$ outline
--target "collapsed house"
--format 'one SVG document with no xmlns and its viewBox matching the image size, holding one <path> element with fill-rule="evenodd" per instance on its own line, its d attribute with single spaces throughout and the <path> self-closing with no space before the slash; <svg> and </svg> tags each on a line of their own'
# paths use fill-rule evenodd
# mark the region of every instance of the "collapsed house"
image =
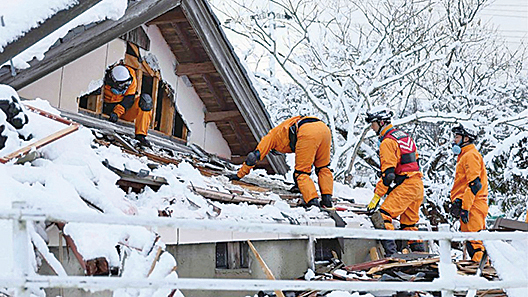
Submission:
<svg viewBox="0 0 528 297">
<path fill-rule="evenodd" d="M 0 82 L 16 87 L 20 96 L 28 99 L 42 98 L 48 101 L 36 100 L 26 104 L 66 117 L 82 127 L 77 145 L 66 139 L 44 147 L 24 162 L 32 166 L 9 164 L 10 178 L 22 189 L 45 193 L 43 200 L 64 211 L 69 210 L 65 205 L 97 213 L 159 216 L 316 226 L 333 226 L 337 223 L 327 214 L 315 209 L 307 210 L 300 207 L 300 195 L 287 191 L 293 186 L 282 177 L 267 174 L 284 174 L 288 171 L 284 156 L 269 155 L 258 170 L 239 182 L 229 182 L 223 175 L 232 172 L 272 126 L 269 116 L 207 3 L 201 0 L 171 1 L 142 1 L 131 3 L 120 20 L 81 25 L 72 30 L 47 51 L 43 60 L 30 62 L 31 67 L 12 75 L 7 66 L 0 69 Z M 286 234 L 261 234 L 164 228 L 153 230 L 145 228 L 116 229 L 98 225 L 42 223 L 37 228 L 33 242 L 44 261 L 39 267 L 39 274 L 155 277 L 164 278 L 185 277 L 208 278 L 267 278 L 256 255 L 262 258 L 276 279 L 296 279 L 300 277 L 316 280 L 378 281 L 400 279 L 421 281 L 434 279 L 437 259 L 434 255 L 413 255 L 406 259 L 379 259 L 379 247 L 374 240 L 338 238 L 316 238 Z M 154 101 L 154 113 L 149 135 L 155 149 L 145 151 L 134 147 L 132 124 L 124 121 L 112 125 L 101 113 L 102 106 L 101 85 L 106 67 L 121 60 L 135 69 L 141 92 L 150 94 Z M 366 192 L 338 186 L 335 194 L 341 217 L 349 228 L 371 228 L 371 223 L 363 211 Z M 122 289 L 113 295 L 177 296 L 177 290 L 131 292 Z M 182 293 L 191 296 L 245 296 L 256 292 L 231 292 L 193 291 Z M 45 292 L 50 295 L 83 296 L 90 294 L 82 290 L 50 289 Z M 62 203 L 54 202 L 53 190 L 68 192 Z M 324 292 L 289 292 L 300 296 L 315 296 Z M 46 137 L 50 129 L 35 132 L 37 139 Z M 423 270 L 397 270 L 408 266 L 415 267 L 427 266 Z M 64 178 L 74 188 L 60 189 Z M 33 122 L 49 125 L 32 113 Z M 71 153 L 83 145 L 85 155 Z M 94 158 L 81 166 L 75 165 L 87 157 Z M 314 272 L 314 277 L 305 277 L 308 267 Z M 46 241 L 54 256 L 46 253 Z M 100 292 L 98 296 L 110 296 L 112 292 Z M 94 153 L 85 152 L 86 147 L 93 147 Z M 467 271 L 474 269 L 460 264 Z M 496 276 L 489 270 L 490 279 Z M 82 177 L 66 179 L 78 175 Z"/>
</svg>

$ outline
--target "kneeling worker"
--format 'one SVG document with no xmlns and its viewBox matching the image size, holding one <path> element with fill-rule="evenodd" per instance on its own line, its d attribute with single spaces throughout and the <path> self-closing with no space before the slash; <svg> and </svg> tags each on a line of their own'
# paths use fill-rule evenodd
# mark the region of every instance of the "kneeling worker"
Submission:
<svg viewBox="0 0 528 297">
<path fill-rule="evenodd" d="M 115 123 L 120 118 L 127 121 L 135 121 L 135 139 L 138 140 L 141 147 L 150 147 L 150 144 L 146 138 L 152 115 L 152 109 L 153 105 L 152 98 L 147 94 L 137 95 L 137 81 L 134 69 L 128 66 L 117 64 L 109 67 L 106 71 L 104 82 L 104 98 L 103 113 L 109 115 L 109 120 Z"/>
<path fill-rule="evenodd" d="M 239 180 L 249 173 L 252 168 L 256 165 L 257 161 L 262 160 L 272 149 L 282 153 L 295 153 L 295 163 L 294 180 L 300 191 L 307 206 L 321 206 L 327 208 L 332 208 L 333 179 L 333 174 L 329 167 L 330 163 L 331 133 L 326 124 L 317 118 L 313 117 L 308 117 L 296 116 L 286 120 L 271 130 L 262 139 L 255 150 L 249 153 L 246 160 L 236 175 L 234 174 L 228 176 L 230 180 Z M 316 190 L 314 182 L 310 178 L 312 166 L 315 166 L 315 171 L 318 177 L 318 183 L 321 196 L 321 202 L 318 198 L 318 194 Z"/>
</svg>

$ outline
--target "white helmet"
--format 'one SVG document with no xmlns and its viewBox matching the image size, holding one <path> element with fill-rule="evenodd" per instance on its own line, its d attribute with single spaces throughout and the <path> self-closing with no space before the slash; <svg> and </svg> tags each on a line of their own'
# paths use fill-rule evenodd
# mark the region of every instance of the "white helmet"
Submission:
<svg viewBox="0 0 528 297">
<path fill-rule="evenodd" d="M 115 94 L 124 94 L 129 87 L 132 83 L 133 79 L 130 72 L 126 66 L 120 65 L 112 67 L 105 78 L 105 83 L 111 87 L 111 91 Z"/>
<path fill-rule="evenodd" d="M 478 130 L 473 124 L 466 122 L 462 123 L 459 123 L 459 125 L 452 128 L 452 132 L 459 135 L 466 137 L 467 137 L 471 140 L 474 141 L 477 139 L 478 135 Z"/>
<path fill-rule="evenodd" d="M 125 82 L 131 79 L 131 76 L 129 71 L 125 66 L 121 65 L 118 65 L 114 67 L 111 72 L 112 78 L 115 82 Z"/>
<path fill-rule="evenodd" d="M 367 117 L 365 118 L 366 122 L 370 124 L 374 122 L 385 121 L 385 122 L 390 121 L 393 115 L 393 112 L 389 109 L 384 106 L 378 106 L 374 107 L 370 110 L 366 112 Z"/>
</svg>

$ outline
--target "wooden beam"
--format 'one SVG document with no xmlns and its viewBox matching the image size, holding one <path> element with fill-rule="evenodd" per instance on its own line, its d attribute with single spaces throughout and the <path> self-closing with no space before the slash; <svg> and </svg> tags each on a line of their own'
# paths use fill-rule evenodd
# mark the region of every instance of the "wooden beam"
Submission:
<svg viewBox="0 0 528 297">
<path fill-rule="evenodd" d="M 258 252 L 253 245 L 250 240 L 246 240 L 251 250 L 261 266 L 262 269 L 266 275 L 269 280 L 275 280 L 275 278 L 272 272 L 266 264 Z M 284 293 L 280 290 L 274 290 L 275 294 L 279 297 L 285 297 Z"/>
<path fill-rule="evenodd" d="M 221 110 L 225 110 L 227 105 L 227 104 L 223 96 L 221 96 L 219 91 L 217 89 L 212 80 L 212 77 L 208 74 L 203 74 L 202 77 L 206 83 L 207 86 L 209 90 L 217 102 Z"/>
<path fill-rule="evenodd" d="M 174 29 L 180 40 L 182 44 L 186 49 L 192 53 L 191 48 L 192 50 L 192 43 L 188 34 L 182 27 L 182 24 L 180 23 L 171 23 L 171 27 Z"/>
<path fill-rule="evenodd" d="M 186 17 L 183 11 L 179 8 L 175 8 L 158 17 L 151 21 L 147 22 L 147 25 L 153 25 L 166 24 L 182 22 L 187 22 L 187 21 Z"/>
<path fill-rule="evenodd" d="M 7 44 L 0 53 L 0 65 L 4 64 L 5 62 L 14 57 L 37 42 L 50 34 L 90 8 L 102 0 L 79 0 L 77 4 L 71 7 L 58 12 L 46 20 L 36 28 L 32 29 L 19 38 Z"/>
<path fill-rule="evenodd" d="M 240 112 L 237 110 L 232 110 L 228 111 L 212 112 L 207 112 L 205 115 L 205 122 L 213 122 L 228 121 L 241 116 Z"/>
<path fill-rule="evenodd" d="M 43 60 L 32 63 L 28 69 L 20 70 L 18 74 L 13 78 L 9 72 L 0 77 L 0 83 L 7 84 L 18 90 L 88 53 L 148 21 L 181 4 L 181 0 L 143 0 L 136 2 L 128 7 L 123 17 L 116 21 L 112 20 L 106 20 L 86 30 L 86 31 L 55 47 L 46 52 Z"/>
<path fill-rule="evenodd" d="M 155 116 L 157 108 L 158 100 L 162 100 L 162 98 L 158 98 L 159 84 L 160 82 L 159 75 L 153 77 L 153 86 L 152 97 L 153 103 L 151 124 L 150 125 L 150 129 L 152 129 L 154 128 L 155 120 Z M 155 73 L 158 74 L 158 72 Z"/>
<path fill-rule="evenodd" d="M 181 63 L 176 66 L 176 74 L 180 76 L 184 75 L 188 75 L 205 74 L 216 73 L 216 69 L 212 62 L 203 62 L 201 63 Z"/>
</svg>

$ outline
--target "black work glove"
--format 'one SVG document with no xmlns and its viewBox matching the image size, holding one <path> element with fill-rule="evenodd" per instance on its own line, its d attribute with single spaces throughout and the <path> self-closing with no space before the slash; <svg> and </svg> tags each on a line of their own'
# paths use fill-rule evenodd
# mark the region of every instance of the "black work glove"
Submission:
<svg viewBox="0 0 528 297">
<path fill-rule="evenodd" d="M 460 213 L 460 217 L 461 221 L 465 224 L 467 224 L 469 219 L 469 212 L 468 210 L 464 210 L 462 209 Z"/>
<path fill-rule="evenodd" d="M 289 192 L 294 193 L 301 193 L 300 190 L 297 185 L 294 185 L 293 187 L 289 189 Z"/>
<path fill-rule="evenodd" d="M 457 219 L 460 218 L 462 209 L 462 200 L 458 198 L 452 203 L 450 210 L 450 215 Z"/>
<path fill-rule="evenodd" d="M 240 176 L 239 178 L 237 174 L 229 174 L 225 176 L 231 181 L 236 180 L 236 181 L 240 180 Z"/>
<path fill-rule="evenodd" d="M 245 160 L 246 165 L 251 166 L 257 165 L 256 164 L 258 160 L 259 162 L 260 158 L 260 152 L 257 150 L 251 152 L 247 155 L 246 162 Z"/>
<path fill-rule="evenodd" d="M 111 113 L 110 113 L 109 117 L 109 121 L 113 123 L 116 123 L 117 122 L 119 118 L 117 114 L 113 112 Z"/>
</svg>

